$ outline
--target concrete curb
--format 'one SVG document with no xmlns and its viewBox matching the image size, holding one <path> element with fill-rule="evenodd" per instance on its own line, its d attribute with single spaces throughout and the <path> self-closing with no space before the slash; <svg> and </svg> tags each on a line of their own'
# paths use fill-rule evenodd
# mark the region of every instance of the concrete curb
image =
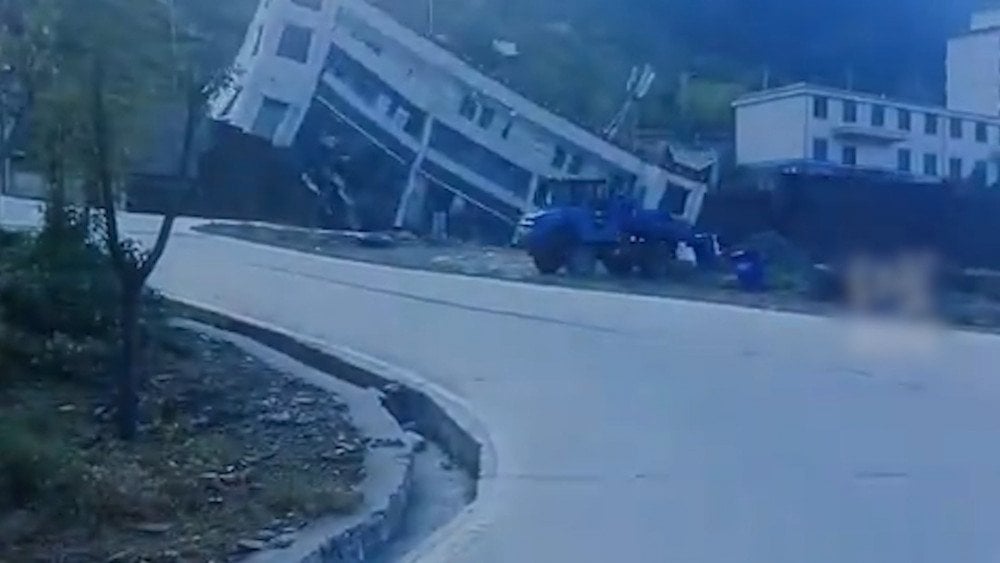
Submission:
<svg viewBox="0 0 1000 563">
<path fill-rule="evenodd" d="M 379 393 L 382 404 L 403 429 L 411 430 L 436 443 L 462 468 L 472 476 L 477 484 L 475 494 L 479 495 L 479 480 L 485 472 L 492 475 L 495 471 L 495 458 L 483 432 L 476 433 L 474 421 L 467 413 L 456 413 L 455 405 L 441 406 L 446 399 L 416 385 L 414 381 L 393 372 L 392 367 L 376 365 L 364 358 L 354 357 L 346 351 L 331 352 L 318 343 L 307 343 L 304 339 L 272 327 L 181 299 L 169 298 L 182 317 L 243 337 L 290 358 L 303 365 L 356 387 Z M 249 560 L 254 562 L 341 563 L 367 561 L 392 539 L 398 529 L 409 503 L 409 494 L 412 484 L 412 455 L 404 477 L 388 497 L 385 504 L 366 514 L 363 520 L 330 536 L 308 538 L 309 549 L 295 553 L 291 550 L 261 553 Z M 332 530 L 330 526 L 317 523 L 316 530 Z"/>
<path fill-rule="evenodd" d="M 365 458 L 364 500 L 357 512 L 349 515 L 326 517 L 313 522 L 295 534 L 294 539 L 289 545 L 247 554 L 244 563 L 319 562 L 343 563 L 368 560 L 370 554 L 377 554 L 401 528 L 412 496 L 415 458 L 415 444 L 383 404 L 382 394 L 373 389 L 363 389 L 305 365 L 273 348 L 264 345 L 248 337 L 188 318 L 173 321 L 174 326 L 229 343 L 273 368 L 320 390 L 335 394 L 347 405 L 354 423 L 371 441 Z"/>
</svg>

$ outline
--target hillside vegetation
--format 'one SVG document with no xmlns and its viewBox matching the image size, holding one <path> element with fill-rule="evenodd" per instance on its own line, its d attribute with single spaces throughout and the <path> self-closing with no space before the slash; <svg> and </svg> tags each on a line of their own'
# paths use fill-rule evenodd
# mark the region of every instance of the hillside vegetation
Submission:
<svg viewBox="0 0 1000 563">
<path fill-rule="evenodd" d="M 759 88 L 767 74 L 772 85 L 807 80 L 939 103 L 943 95 L 943 62 L 946 37 L 962 29 L 969 14 L 982 0 L 839 1 L 807 0 L 435 0 L 435 34 L 438 40 L 524 93 L 569 116 L 596 127 L 605 123 L 617 108 L 630 67 L 649 61 L 660 73 L 653 92 L 641 108 L 642 125 L 668 128 L 681 133 L 726 131 L 730 124 L 729 99 L 748 88 Z M 235 50 L 258 0 L 178 0 L 183 12 L 225 50 Z M 371 0 L 414 29 L 427 30 L 427 0 Z M 521 55 L 504 60 L 491 47 L 494 38 L 515 42 Z M 686 90 L 680 86 L 684 74 L 692 77 Z"/>
</svg>

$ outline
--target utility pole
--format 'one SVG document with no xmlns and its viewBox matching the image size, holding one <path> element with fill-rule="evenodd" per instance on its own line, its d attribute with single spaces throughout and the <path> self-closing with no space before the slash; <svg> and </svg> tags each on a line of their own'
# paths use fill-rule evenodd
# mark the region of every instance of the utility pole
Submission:
<svg viewBox="0 0 1000 563">
<path fill-rule="evenodd" d="M 434 10 L 434 0 L 427 0 L 427 8 L 426 12 L 427 18 L 427 36 L 432 38 L 434 35 L 434 19 L 435 15 Z"/>
<path fill-rule="evenodd" d="M 179 87 L 179 78 L 177 68 L 179 58 L 178 49 L 177 17 L 176 4 L 176 0 L 168 0 L 171 40 L 171 48 L 173 60 L 173 64 L 175 68 L 174 77 L 174 87 L 176 91 Z"/>
<path fill-rule="evenodd" d="M 5 155 L 0 155 L 0 228 L 3 224 L 4 198 L 8 189 L 9 173 L 9 158 Z M 0 90 L 0 143 L 5 144 L 7 140 L 6 115 L 5 109 L 6 101 L 3 96 L 3 92 Z"/>
</svg>

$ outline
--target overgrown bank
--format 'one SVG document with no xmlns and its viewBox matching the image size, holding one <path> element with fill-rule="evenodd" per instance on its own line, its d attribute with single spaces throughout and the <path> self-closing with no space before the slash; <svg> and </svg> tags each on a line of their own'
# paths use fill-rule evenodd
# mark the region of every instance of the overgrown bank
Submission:
<svg viewBox="0 0 1000 563">
<path fill-rule="evenodd" d="M 138 439 L 119 441 L 114 423 L 113 378 L 118 338 L 114 277 L 108 274 L 107 258 L 86 233 L 92 227 L 78 217 L 60 222 L 50 216 L 49 225 L 37 236 L 0 234 L 0 473 L 0 561 L 224 561 L 236 553 L 290 544 L 300 526 L 321 515 L 352 512 L 361 505 L 366 445 L 339 399 L 278 373 L 234 347 L 168 327 L 166 310 L 157 296 L 147 291 L 143 298 L 139 377 L 141 396 Z"/>
</svg>

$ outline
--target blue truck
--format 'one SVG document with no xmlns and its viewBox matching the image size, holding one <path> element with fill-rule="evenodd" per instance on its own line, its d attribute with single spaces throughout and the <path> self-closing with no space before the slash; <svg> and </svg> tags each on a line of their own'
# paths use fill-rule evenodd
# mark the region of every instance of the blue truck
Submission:
<svg viewBox="0 0 1000 563">
<path fill-rule="evenodd" d="M 630 193 L 614 191 L 606 180 L 575 179 L 547 180 L 542 187 L 544 204 L 541 209 L 522 218 L 515 236 L 515 242 L 529 253 L 539 271 L 544 274 L 554 274 L 565 268 L 570 275 L 582 277 L 594 276 L 599 262 L 613 275 L 625 276 L 637 271 L 646 278 L 662 278 L 668 273 L 679 243 L 687 243 L 698 253 L 704 246 L 704 236 L 698 234 L 691 225 L 664 211 L 643 209 L 637 197 Z"/>
</svg>

